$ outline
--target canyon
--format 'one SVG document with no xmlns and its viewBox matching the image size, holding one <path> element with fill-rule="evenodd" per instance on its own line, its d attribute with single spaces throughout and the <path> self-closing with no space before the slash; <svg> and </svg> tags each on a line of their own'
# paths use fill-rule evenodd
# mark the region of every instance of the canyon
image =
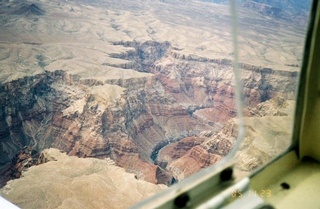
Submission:
<svg viewBox="0 0 320 209">
<path fill-rule="evenodd" d="M 173 159 L 179 159 L 186 162 L 182 156 L 188 152 L 191 158 L 196 159 L 195 165 L 189 168 L 191 174 L 214 163 L 229 152 L 235 142 L 236 133 L 231 140 L 229 135 L 220 141 L 212 138 L 213 133 L 223 128 L 228 120 L 236 117 L 235 101 L 232 65 L 230 60 L 211 60 L 207 58 L 181 55 L 172 48 L 169 43 L 147 42 L 141 44 L 134 42 L 114 43 L 130 48 L 126 53 L 111 55 L 116 58 L 131 61 L 128 65 L 138 72 L 143 72 L 145 76 L 134 78 L 113 78 L 102 81 L 94 79 L 84 79 L 60 70 L 42 73 L 35 76 L 24 77 L 2 85 L 1 117 L 1 140 L 2 144 L 1 163 L 5 164 L 11 160 L 18 151 L 27 146 L 37 153 L 46 148 L 52 147 L 80 157 L 93 157 L 98 158 L 109 157 L 126 170 L 135 173 L 138 178 L 151 182 L 170 185 L 175 179 L 182 180 L 170 168 Z M 257 105 L 273 98 L 281 98 L 285 100 L 293 100 L 295 93 L 295 82 L 297 78 L 297 73 L 257 67 L 245 64 L 241 64 L 243 88 L 243 102 L 247 109 L 253 108 Z M 169 162 L 157 159 L 158 151 L 169 143 L 176 146 L 167 155 L 172 152 L 173 157 Z M 256 116 L 260 111 L 251 114 L 247 111 L 247 115 Z M 123 69 L 127 70 L 127 65 L 123 65 Z M 111 93 L 105 92 L 107 88 Z M 173 60 L 174 64 L 167 60 Z"/>
<path fill-rule="evenodd" d="M 0 51 L 0 177 L 1 195 L 17 202 L 15 188 L 22 182 L 44 169 L 50 169 L 69 162 L 71 158 L 78 165 L 100 164 L 84 174 L 101 177 L 102 167 L 118 170 L 138 192 L 139 200 L 163 189 L 215 163 L 227 155 L 237 142 L 238 126 L 235 91 L 233 57 L 230 27 L 230 15 L 227 5 L 196 1 L 184 5 L 179 1 L 122 2 L 108 1 L 31 2 L 26 3 L 1 1 L 0 18 L 1 24 Z M 288 21 L 271 16 L 265 19 L 266 14 L 247 10 L 256 9 L 260 4 L 246 1 L 240 9 L 239 27 L 242 32 L 239 37 L 240 57 L 239 70 L 241 74 L 243 110 L 246 134 L 236 158 L 236 169 L 242 176 L 266 163 L 290 146 L 290 140 L 294 106 L 304 34 L 304 21 L 298 26 Z M 69 201 L 57 200 L 51 207 L 67 207 Z M 90 179 L 80 177 L 83 184 L 89 184 Z M 135 202 L 131 201 L 121 207 L 125 208 Z M 114 172 L 111 181 L 118 181 Z M 45 181 L 45 175 L 38 181 Z M 121 184 L 117 189 L 123 192 Z M 151 189 L 143 191 L 144 186 Z M 79 201 L 76 196 L 72 201 Z M 111 185 L 109 178 L 106 184 Z M 24 205 L 31 208 L 35 205 Z"/>
</svg>

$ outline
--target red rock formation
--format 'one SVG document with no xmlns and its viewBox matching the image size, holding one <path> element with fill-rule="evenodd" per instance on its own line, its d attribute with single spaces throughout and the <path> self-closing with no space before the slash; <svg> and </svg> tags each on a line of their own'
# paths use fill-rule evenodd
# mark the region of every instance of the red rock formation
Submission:
<svg viewBox="0 0 320 209">
<path fill-rule="evenodd" d="M 182 157 L 185 154 L 193 147 L 202 143 L 205 139 L 201 137 L 188 137 L 180 140 L 178 142 L 172 143 L 168 145 L 159 152 L 157 160 L 157 163 L 170 163 L 175 160 Z"/>
<path fill-rule="evenodd" d="M 168 170 L 172 172 L 174 176 L 177 180 L 181 180 L 197 172 L 203 168 L 207 167 L 215 163 L 222 158 L 221 156 L 209 153 L 209 152 L 199 145 L 198 145 L 194 147 L 188 151 L 188 152 L 178 159 L 173 161 L 173 162 L 168 165 Z"/>
</svg>

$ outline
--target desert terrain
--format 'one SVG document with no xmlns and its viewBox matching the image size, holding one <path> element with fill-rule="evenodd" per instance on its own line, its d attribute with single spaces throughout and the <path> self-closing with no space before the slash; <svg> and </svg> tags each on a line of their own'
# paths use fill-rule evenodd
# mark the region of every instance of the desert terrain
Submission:
<svg viewBox="0 0 320 209">
<path fill-rule="evenodd" d="M 80 207 L 101 208 L 125 208 L 215 163 L 227 155 L 237 141 L 238 125 L 233 67 L 234 50 L 232 42 L 232 19 L 229 6 L 221 1 L 140 0 L 136 1 L 97 0 L 35 1 L 1 0 L 0 5 L 0 165 L 0 194 L 23 208 L 70 208 L 71 203 Z M 243 109 L 246 134 L 235 159 L 238 175 L 244 175 L 261 166 L 289 147 L 295 103 L 295 96 L 301 63 L 308 13 L 302 6 L 297 12 L 291 7 L 287 10 L 256 1 L 240 1 L 238 8 L 239 69 L 241 73 Z M 36 197 L 42 197 L 34 202 L 30 202 Z M 92 194 L 95 189 L 100 196 Z M 32 187 L 24 186 L 32 182 Z M 122 201 L 131 195 L 131 199 Z"/>
</svg>

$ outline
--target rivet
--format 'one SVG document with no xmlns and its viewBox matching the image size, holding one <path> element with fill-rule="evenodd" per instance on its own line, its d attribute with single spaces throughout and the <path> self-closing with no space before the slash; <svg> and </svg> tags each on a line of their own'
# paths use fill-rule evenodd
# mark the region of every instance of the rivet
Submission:
<svg viewBox="0 0 320 209">
<path fill-rule="evenodd" d="M 271 205 L 264 205 L 260 207 L 258 208 L 260 209 L 276 209 Z"/>
<path fill-rule="evenodd" d="M 231 180 L 233 173 L 233 169 L 231 168 L 227 168 L 221 172 L 220 177 L 221 181 L 227 181 Z"/>
<path fill-rule="evenodd" d="M 186 193 L 184 193 L 175 198 L 174 202 L 175 206 L 179 208 L 183 208 L 187 205 L 190 200 L 190 198 L 188 194 Z"/>
<path fill-rule="evenodd" d="M 288 183 L 284 182 L 280 184 L 282 185 L 281 186 L 282 188 L 287 190 L 290 189 L 290 185 Z"/>
</svg>

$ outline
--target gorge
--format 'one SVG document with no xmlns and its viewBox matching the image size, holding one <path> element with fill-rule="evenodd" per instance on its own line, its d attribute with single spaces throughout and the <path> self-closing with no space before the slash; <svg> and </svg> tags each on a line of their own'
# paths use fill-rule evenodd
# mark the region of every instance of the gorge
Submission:
<svg viewBox="0 0 320 209">
<path fill-rule="evenodd" d="M 212 164 L 228 153 L 235 141 L 235 136 L 224 139 L 218 142 L 211 142 L 213 133 L 223 128 L 228 120 L 236 117 L 232 64 L 230 60 L 212 60 L 205 58 L 181 54 L 168 43 L 150 42 L 141 43 L 131 42 L 115 43 L 129 48 L 126 53 L 111 55 L 129 62 L 124 65 L 118 66 L 126 70 L 129 66 L 137 72 L 143 72 L 144 76 L 126 79 L 122 78 L 106 80 L 84 79 L 61 70 L 49 71 L 33 76 L 24 77 L 1 85 L 1 97 L 6 99 L 1 101 L 1 163 L 6 164 L 25 146 L 31 147 L 32 152 L 40 153 L 43 149 L 53 147 L 61 150 L 71 155 L 82 157 L 94 157 L 98 158 L 109 157 L 126 170 L 135 173 L 137 177 L 151 182 L 170 185 L 175 178 L 181 180 L 176 173 L 170 170 L 171 162 L 176 161 L 183 161 L 183 157 L 187 155 L 196 160 L 196 165 L 191 166 L 189 175 Z M 297 72 L 275 71 L 269 68 L 261 68 L 241 63 L 242 79 L 244 87 L 243 92 L 243 100 L 246 107 L 246 115 L 255 117 L 258 113 L 248 112 L 257 105 L 273 98 L 281 98 L 285 100 L 294 100 Z M 158 153 L 167 146 L 172 147 L 173 151 L 165 152 L 169 160 L 158 160 Z M 108 99 L 104 90 L 107 86 L 114 95 L 110 94 Z"/>
</svg>

